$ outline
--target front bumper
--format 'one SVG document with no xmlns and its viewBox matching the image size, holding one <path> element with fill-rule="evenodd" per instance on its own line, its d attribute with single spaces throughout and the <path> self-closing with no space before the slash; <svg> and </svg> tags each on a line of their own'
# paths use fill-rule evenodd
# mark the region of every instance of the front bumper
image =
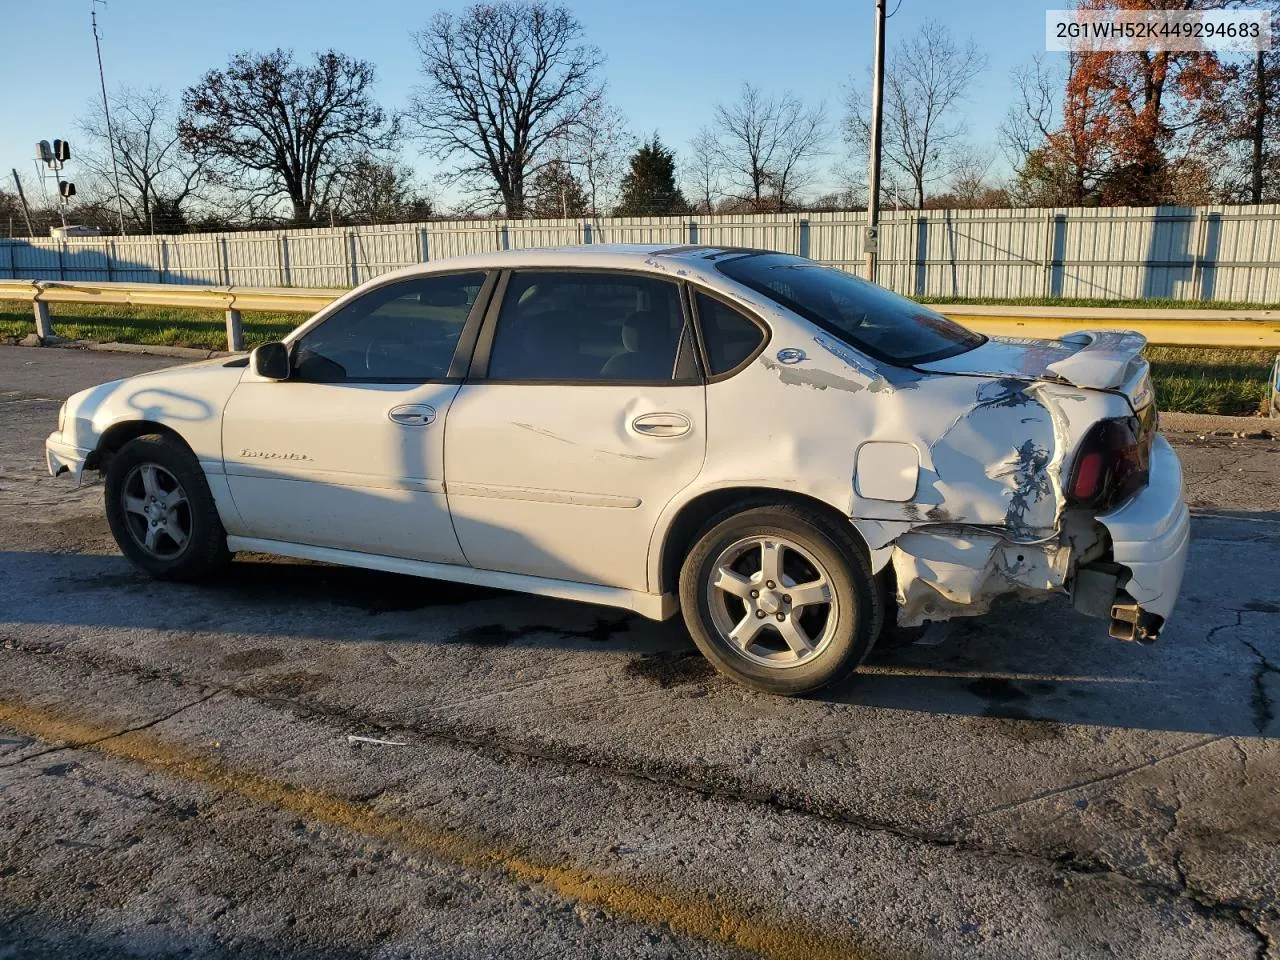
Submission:
<svg viewBox="0 0 1280 960">
<path fill-rule="evenodd" d="M 1183 479 L 1180 461 L 1166 439 L 1157 434 L 1152 447 L 1148 486 L 1120 507 L 1096 518 L 1108 531 L 1112 542 L 1112 560 L 1127 570 L 1129 578 L 1122 588 L 1143 612 L 1165 620 L 1173 610 L 1184 575 L 1190 539 L 1190 515 L 1183 498 Z"/>
<path fill-rule="evenodd" d="M 48 437 L 45 444 L 47 466 L 51 476 L 57 477 L 65 473 L 71 473 L 77 484 L 81 483 L 86 461 L 92 451 L 79 448 L 64 442 L 60 433 L 55 432 Z"/>
</svg>

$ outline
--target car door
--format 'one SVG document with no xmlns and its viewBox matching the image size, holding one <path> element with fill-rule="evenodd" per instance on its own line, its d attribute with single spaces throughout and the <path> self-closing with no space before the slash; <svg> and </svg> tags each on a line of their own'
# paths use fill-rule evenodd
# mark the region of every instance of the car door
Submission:
<svg viewBox="0 0 1280 960">
<path fill-rule="evenodd" d="M 248 537 L 444 563 L 466 563 L 450 521 L 444 489 L 444 425 L 475 336 L 468 322 L 487 280 L 484 271 L 398 279 L 374 288 L 307 330 L 290 344 L 291 368 L 287 381 L 266 380 L 248 371 L 224 410 L 223 451 L 228 484 Z"/>
<path fill-rule="evenodd" d="M 474 567 L 646 591 L 647 552 L 652 529 L 664 506 L 700 472 L 705 453 L 705 395 L 679 284 L 653 275 L 605 271 L 518 270 L 506 276 L 488 310 L 469 377 L 452 404 L 445 434 L 445 456 L 450 507 L 459 542 Z"/>
</svg>

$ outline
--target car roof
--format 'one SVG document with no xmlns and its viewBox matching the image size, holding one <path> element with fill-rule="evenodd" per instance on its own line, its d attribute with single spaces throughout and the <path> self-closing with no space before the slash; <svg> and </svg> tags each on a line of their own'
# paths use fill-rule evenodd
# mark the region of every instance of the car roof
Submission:
<svg viewBox="0 0 1280 960">
<path fill-rule="evenodd" d="M 639 270 L 643 272 L 665 273 L 677 264 L 695 273 L 714 272 L 713 260 L 726 255 L 765 252 L 752 249 L 711 245 L 619 244 L 587 244 L 494 251 L 443 258 L 411 266 L 379 276 L 378 280 L 434 273 L 473 270 L 512 269 L 523 267 Z"/>
</svg>

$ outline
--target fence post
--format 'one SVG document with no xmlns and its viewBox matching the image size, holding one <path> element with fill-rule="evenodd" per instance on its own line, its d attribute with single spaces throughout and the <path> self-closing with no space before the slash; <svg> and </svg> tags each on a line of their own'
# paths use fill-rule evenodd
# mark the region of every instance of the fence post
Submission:
<svg viewBox="0 0 1280 960">
<path fill-rule="evenodd" d="M 234 352 L 244 351 L 244 345 L 241 310 L 233 308 L 228 308 L 225 313 L 227 344 L 227 350 Z"/>
<path fill-rule="evenodd" d="M 48 342 L 54 338 L 54 333 L 51 321 L 48 304 L 36 299 L 33 303 L 33 310 L 37 337 L 43 342 Z"/>
<path fill-rule="evenodd" d="M 289 247 L 287 234 L 282 233 L 278 236 L 280 241 L 279 248 L 279 254 L 281 285 L 285 287 L 292 287 L 291 269 Z"/>
<path fill-rule="evenodd" d="M 108 238 L 104 238 L 103 244 L 104 250 L 104 261 L 107 282 L 111 282 L 113 278 L 112 256 L 113 242 Z"/>
<path fill-rule="evenodd" d="M 156 236 L 156 246 L 157 280 L 162 283 L 166 282 L 165 276 L 167 271 L 167 245 L 163 237 Z"/>
<path fill-rule="evenodd" d="M 349 265 L 351 284 L 354 288 L 360 285 L 357 257 L 357 239 L 355 230 L 348 230 L 348 249 Z"/>
<path fill-rule="evenodd" d="M 223 280 L 224 285 L 231 286 L 231 277 L 229 257 L 229 246 L 227 237 L 223 236 L 220 240 Z"/>
<path fill-rule="evenodd" d="M 426 226 L 419 228 L 420 240 L 420 262 L 424 263 L 429 262 L 429 233 Z"/>
</svg>

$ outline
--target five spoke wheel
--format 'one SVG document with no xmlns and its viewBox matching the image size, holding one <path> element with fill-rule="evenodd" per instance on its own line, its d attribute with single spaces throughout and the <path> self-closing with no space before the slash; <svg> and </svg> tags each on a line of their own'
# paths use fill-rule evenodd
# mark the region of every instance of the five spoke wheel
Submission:
<svg viewBox="0 0 1280 960">
<path fill-rule="evenodd" d="M 707 599 L 712 621 L 719 634 L 748 659 L 769 667 L 796 666 L 821 654 L 837 630 L 840 604 L 829 573 L 812 553 L 790 540 L 776 536 L 753 536 L 736 541 L 723 550 L 711 566 L 707 582 Z"/>
<path fill-rule="evenodd" d="M 141 548 L 158 559 L 172 559 L 183 552 L 192 534 L 192 519 L 189 501 L 181 484 L 171 472 L 157 464 L 144 462 L 132 467 L 122 485 L 121 500 L 129 533 Z"/>
</svg>

